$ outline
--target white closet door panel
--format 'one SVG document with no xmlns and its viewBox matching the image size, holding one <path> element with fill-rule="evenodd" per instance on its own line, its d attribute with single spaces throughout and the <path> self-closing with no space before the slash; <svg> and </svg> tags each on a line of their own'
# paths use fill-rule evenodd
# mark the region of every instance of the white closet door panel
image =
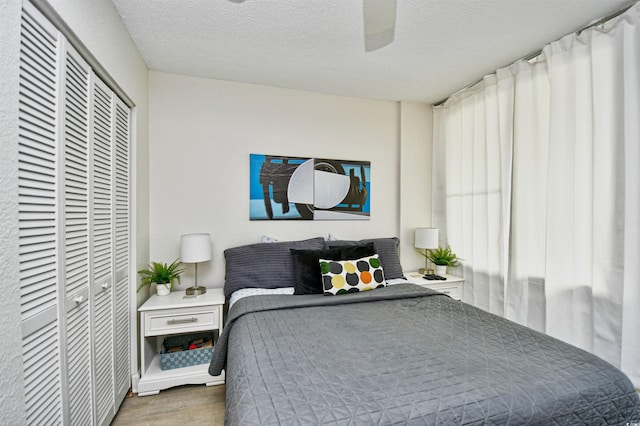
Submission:
<svg viewBox="0 0 640 426">
<path fill-rule="evenodd" d="M 94 320 L 93 322 L 95 331 L 93 345 L 95 380 L 95 397 L 97 424 L 103 424 L 105 418 L 109 417 L 113 412 L 115 404 L 114 391 L 114 371 L 112 307 L 111 301 L 112 295 L 111 288 L 102 291 L 94 297 Z"/>
<path fill-rule="evenodd" d="M 88 168 L 90 112 L 90 68 L 72 48 L 68 47 L 66 55 L 64 115 L 64 219 L 65 275 L 65 295 L 67 299 L 77 297 L 79 293 L 88 292 L 89 280 L 89 181 Z"/>
<path fill-rule="evenodd" d="M 96 424 L 102 424 L 112 416 L 115 407 L 114 386 L 114 338 L 113 315 L 113 232 L 112 217 L 113 213 L 112 188 L 112 145 L 111 141 L 112 127 L 111 113 L 112 107 L 112 94 L 103 82 L 95 78 L 93 84 L 92 161 L 92 211 L 93 229 L 92 234 L 93 296 L 93 322 L 94 330 L 93 347 L 95 382 Z"/>
<path fill-rule="evenodd" d="M 91 69 L 71 46 L 67 46 L 64 71 L 63 150 L 64 233 L 63 237 L 64 251 L 65 341 L 66 388 L 68 393 L 67 408 L 68 423 L 72 425 L 90 425 L 93 420 L 93 401 L 91 355 L 91 339 L 89 289 L 90 273 L 89 250 L 89 164 Z"/>
<path fill-rule="evenodd" d="M 130 385 L 130 354 L 129 291 L 129 274 L 130 202 L 129 171 L 130 109 L 120 100 L 116 98 L 114 122 L 115 174 L 115 270 L 116 279 L 114 312 L 115 328 L 115 361 L 116 401 L 120 401 L 126 394 Z"/>
<path fill-rule="evenodd" d="M 111 92 L 100 80 L 95 79 L 93 95 L 93 135 L 92 139 L 93 157 L 93 174 L 92 179 L 93 201 L 93 221 L 94 279 L 99 286 L 106 284 L 111 285 L 112 239 L 112 186 L 111 107 Z"/>
<path fill-rule="evenodd" d="M 130 387 L 130 340 L 129 331 L 130 331 L 128 298 L 129 298 L 129 277 L 127 276 L 116 283 L 115 297 L 116 301 L 114 308 L 115 322 L 115 389 L 115 398 L 118 403 L 124 398 Z"/>
<path fill-rule="evenodd" d="M 28 424 L 59 424 L 62 420 L 61 378 L 57 294 L 58 280 L 57 245 L 57 174 L 56 165 L 58 94 L 57 58 L 59 46 L 58 31 L 30 5 L 26 3 L 23 9 L 21 35 L 19 121 L 19 246 L 20 280 L 23 345 L 23 371 L 25 387 L 26 416 Z"/>
<path fill-rule="evenodd" d="M 115 224 L 116 228 L 115 233 L 115 250 L 116 254 L 115 263 L 116 274 L 124 273 L 128 275 L 129 234 L 129 195 L 130 191 L 129 182 L 129 109 L 118 100 L 115 110 L 115 162 Z"/>
<path fill-rule="evenodd" d="M 67 375 L 69 425 L 91 425 L 93 418 L 92 378 L 90 344 L 89 302 L 88 297 L 78 296 L 80 302 L 70 307 L 66 314 L 66 325 L 67 329 L 66 338 L 67 353 L 65 358 Z"/>
<path fill-rule="evenodd" d="M 47 425 L 62 424 L 59 359 L 61 354 L 58 349 L 57 322 L 53 320 L 33 333 L 23 336 L 23 355 L 26 410 L 27 425 Z"/>
</svg>

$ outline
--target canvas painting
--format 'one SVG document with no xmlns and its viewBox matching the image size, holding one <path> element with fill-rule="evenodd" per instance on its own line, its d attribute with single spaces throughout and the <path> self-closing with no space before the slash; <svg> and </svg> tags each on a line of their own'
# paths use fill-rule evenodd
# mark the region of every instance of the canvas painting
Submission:
<svg viewBox="0 0 640 426">
<path fill-rule="evenodd" d="M 368 220 L 370 216 L 370 193 L 371 189 L 369 161 L 359 161 L 250 154 L 250 220 Z"/>
</svg>

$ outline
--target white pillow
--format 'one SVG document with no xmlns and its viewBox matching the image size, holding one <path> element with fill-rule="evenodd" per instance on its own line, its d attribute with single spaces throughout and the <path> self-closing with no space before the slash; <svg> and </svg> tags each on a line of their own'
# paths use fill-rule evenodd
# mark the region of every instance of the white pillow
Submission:
<svg viewBox="0 0 640 426">
<path fill-rule="evenodd" d="M 403 278 L 397 278 L 393 279 L 390 279 L 386 280 L 387 285 L 392 285 L 408 283 L 410 282 L 407 279 Z"/>
<path fill-rule="evenodd" d="M 241 299 L 245 297 L 260 295 L 294 295 L 294 287 L 283 287 L 281 288 L 270 289 L 254 288 L 245 288 L 234 291 L 231 296 L 229 300 L 229 308 L 236 302 Z"/>
</svg>

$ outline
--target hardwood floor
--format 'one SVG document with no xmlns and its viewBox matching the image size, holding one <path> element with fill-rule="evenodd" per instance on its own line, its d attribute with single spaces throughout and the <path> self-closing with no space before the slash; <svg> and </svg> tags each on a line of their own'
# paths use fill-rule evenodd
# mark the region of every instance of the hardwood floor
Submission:
<svg viewBox="0 0 640 426">
<path fill-rule="evenodd" d="M 199 425 L 223 425 L 225 409 L 225 386 L 221 385 L 208 387 L 204 385 L 185 385 L 161 391 L 158 395 L 141 397 L 134 395 L 126 397 L 111 425 L 114 426 L 137 425 L 149 426 L 163 426 L 184 424 Z"/>
</svg>

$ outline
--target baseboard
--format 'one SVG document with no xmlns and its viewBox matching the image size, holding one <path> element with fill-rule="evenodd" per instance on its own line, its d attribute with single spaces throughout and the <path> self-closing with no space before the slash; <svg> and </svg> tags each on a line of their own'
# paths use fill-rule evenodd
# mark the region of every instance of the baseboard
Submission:
<svg viewBox="0 0 640 426">
<path fill-rule="evenodd" d="M 140 378 L 140 376 L 139 371 L 136 373 L 131 375 L 131 384 L 132 392 L 135 394 L 139 393 L 138 392 L 138 385 Z"/>
</svg>

